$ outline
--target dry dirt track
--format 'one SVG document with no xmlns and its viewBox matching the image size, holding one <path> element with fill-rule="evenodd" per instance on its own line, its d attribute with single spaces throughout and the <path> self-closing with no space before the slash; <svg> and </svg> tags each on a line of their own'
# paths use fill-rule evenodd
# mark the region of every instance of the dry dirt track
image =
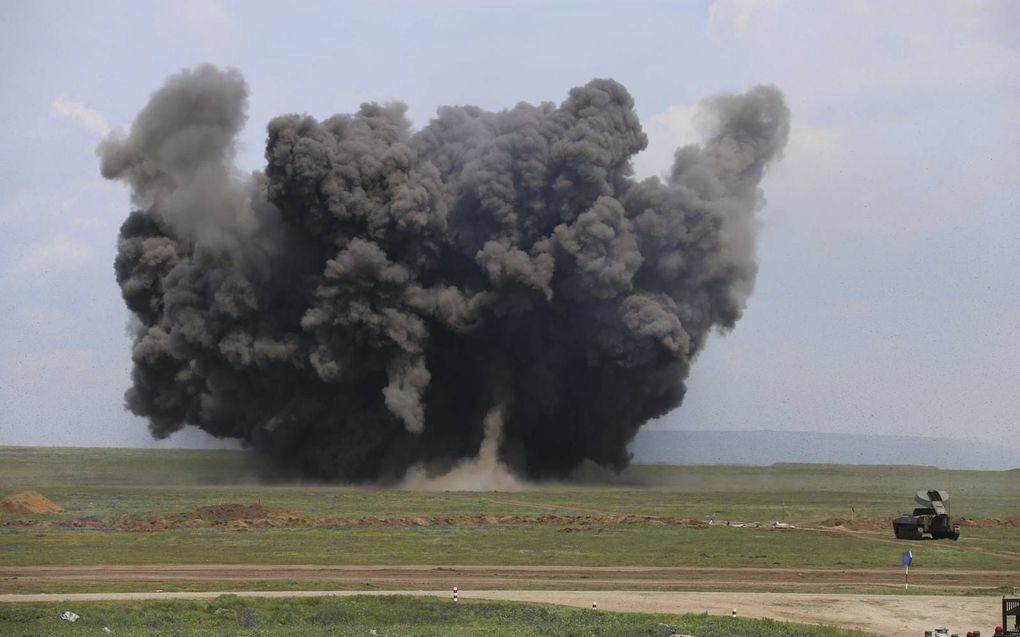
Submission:
<svg viewBox="0 0 1020 637">
<path fill-rule="evenodd" d="M 558 589 L 589 588 L 617 589 L 626 588 L 660 589 L 671 588 L 808 591 L 860 590 L 864 587 L 898 589 L 903 586 L 903 572 L 898 568 L 860 569 L 653 567 L 473 566 L 336 566 L 314 565 L 160 565 L 51 566 L 0 567 L 0 593 L 10 592 L 15 585 L 52 585 L 52 590 L 59 590 L 61 583 L 156 583 L 258 581 L 312 582 L 334 584 L 341 588 L 354 586 L 409 590 L 444 589 L 457 585 L 465 589 L 502 589 L 526 586 L 539 586 Z M 1002 586 L 1020 587 L 1020 571 L 939 570 L 916 568 L 910 574 L 910 585 L 930 591 L 987 588 Z"/>
<path fill-rule="evenodd" d="M 548 603 L 590 608 L 593 601 L 598 603 L 599 610 L 668 613 L 707 613 L 715 615 L 729 615 L 734 608 L 741 617 L 761 617 L 805 623 L 824 623 L 863 630 L 876 635 L 917 637 L 925 630 L 944 625 L 961 634 L 974 628 L 991 635 L 999 602 L 997 597 L 898 596 L 788 593 L 640 592 L 636 591 L 482 591 L 461 590 L 460 599 L 480 599 Z M 104 593 L 0 595 L 0 603 L 63 601 L 68 603 L 107 600 L 179 599 L 209 599 L 225 593 L 219 592 L 149 593 Z M 261 591 L 232 593 L 243 596 L 262 597 L 300 597 L 361 595 L 363 591 Z M 418 591 L 379 591 L 366 594 L 450 596 L 450 590 L 422 590 Z"/>
</svg>

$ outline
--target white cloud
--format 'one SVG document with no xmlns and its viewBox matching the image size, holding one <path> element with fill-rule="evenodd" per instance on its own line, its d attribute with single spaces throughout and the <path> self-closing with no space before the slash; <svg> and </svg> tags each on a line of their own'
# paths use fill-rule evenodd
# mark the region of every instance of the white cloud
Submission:
<svg viewBox="0 0 1020 637">
<path fill-rule="evenodd" d="M 1005 82 L 1015 83 L 1015 79 L 1020 73 L 1020 50 L 999 43 L 981 41 L 956 43 L 952 46 L 946 46 L 934 39 L 919 39 L 915 45 L 916 53 L 901 68 L 895 69 L 896 75 L 891 74 L 887 81 L 895 85 L 907 84 L 921 79 L 930 84 L 954 86 L 976 84 L 1001 84 Z"/>
<path fill-rule="evenodd" d="M 714 39 L 726 33 L 739 37 L 745 33 L 756 14 L 777 4 L 777 0 L 714 0 L 708 8 L 708 28 L 709 36 Z"/>
<path fill-rule="evenodd" d="M 673 105 L 662 112 L 646 118 L 641 124 L 649 139 L 648 147 L 634 158 L 635 173 L 640 178 L 655 176 L 661 176 L 669 170 L 673 162 L 673 155 L 678 147 L 702 141 L 704 128 L 701 124 L 700 107 L 695 105 Z"/>
<path fill-rule="evenodd" d="M 79 102 L 74 101 L 59 95 L 54 101 L 52 105 L 53 112 L 58 115 L 72 120 L 89 131 L 100 136 L 106 136 L 110 131 L 110 127 L 105 117 L 99 112 Z"/>
<path fill-rule="evenodd" d="M 715 0 L 707 10 L 706 33 L 716 44 L 742 59 L 750 73 L 806 96 L 845 103 L 849 99 L 865 96 L 871 99 L 925 87 L 957 91 L 967 87 L 1015 87 L 1020 73 L 1020 50 L 1012 37 L 1003 37 L 1001 26 L 1020 15 L 1009 3 L 909 2 L 884 3 L 880 2 L 828 3 L 823 10 L 805 11 L 802 5 L 778 0 Z"/>
<path fill-rule="evenodd" d="M 813 125 L 792 122 L 787 152 L 833 152 L 838 142 L 838 138 L 835 131 Z"/>
<path fill-rule="evenodd" d="M 91 246 L 74 237 L 61 233 L 46 242 L 26 249 L 16 256 L 9 270 L 14 278 L 25 284 L 44 281 L 56 273 L 88 264 L 95 259 L 95 251 Z"/>
<path fill-rule="evenodd" d="M 161 4 L 159 23 L 176 38 L 183 35 L 194 48 L 204 57 L 213 58 L 225 55 L 237 48 L 240 42 L 240 30 L 235 19 L 215 0 L 164 0 Z"/>
<path fill-rule="evenodd" d="M 672 105 L 664 111 L 646 118 L 641 122 L 649 140 L 648 147 L 634 158 L 635 173 L 640 178 L 662 175 L 669 172 L 675 151 L 680 147 L 692 144 L 700 144 L 717 129 L 718 123 L 711 109 L 704 108 L 699 104 L 689 105 Z M 835 131 L 819 126 L 806 124 L 794 119 L 787 148 L 787 155 L 831 153 L 838 148 L 838 139 Z"/>
</svg>

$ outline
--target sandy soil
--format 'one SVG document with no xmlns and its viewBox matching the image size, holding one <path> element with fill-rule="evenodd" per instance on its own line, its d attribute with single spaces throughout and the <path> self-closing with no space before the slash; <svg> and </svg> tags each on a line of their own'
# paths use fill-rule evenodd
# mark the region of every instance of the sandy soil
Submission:
<svg viewBox="0 0 1020 637">
<path fill-rule="evenodd" d="M 740 617 L 767 617 L 778 620 L 806 623 L 821 623 L 859 629 L 876 635 L 917 637 L 926 630 L 943 625 L 960 634 L 976 629 L 990 635 L 999 606 L 999 597 L 894 596 L 872 595 L 841 595 L 786 593 L 645 592 L 625 591 L 474 591 L 461 587 L 460 599 L 480 599 L 548 603 L 589 608 L 596 601 L 600 611 L 654 612 L 659 613 L 704 613 L 727 616 L 735 609 Z M 0 603 L 65 601 L 69 604 L 86 601 L 166 599 L 210 599 L 225 593 L 218 592 L 150 593 L 108 593 L 0 595 Z M 367 594 L 354 591 L 261 591 L 231 593 L 251 597 L 307 597 L 337 595 L 341 596 Z M 396 595 L 401 594 L 450 596 L 450 589 L 372 592 L 368 594 Z"/>
<path fill-rule="evenodd" d="M 156 583 L 209 581 L 271 581 L 320 582 L 397 589 L 442 589 L 456 585 L 464 588 L 489 589 L 529 586 L 566 589 L 571 588 L 727 588 L 800 591 L 860 589 L 864 587 L 886 587 L 897 590 L 904 586 L 903 571 L 898 568 L 852 569 L 663 567 L 475 566 L 340 566 L 318 565 L 161 565 L 48 566 L 0 567 L 0 592 L 9 592 L 14 584 L 105 583 L 123 582 Z M 1020 572 L 914 568 L 910 574 L 910 585 L 933 591 L 951 591 L 1007 586 L 1020 587 Z"/>
</svg>

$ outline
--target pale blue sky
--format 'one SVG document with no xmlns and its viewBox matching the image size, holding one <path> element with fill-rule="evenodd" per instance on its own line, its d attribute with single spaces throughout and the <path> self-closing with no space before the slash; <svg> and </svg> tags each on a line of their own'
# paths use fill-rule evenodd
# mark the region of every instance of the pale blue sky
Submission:
<svg viewBox="0 0 1020 637">
<path fill-rule="evenodd" d="M 361 101 L 402 99 L 419 126 L 443 103 L 473 103 L 493 110 L 524 101 L 561 100 L 569 88 L 595 77 L 614 77 L 630 89 L 652 145 L 635 163 L 641 176 L 666 170 L 674 146 L 698 139 L 694 104 L 702 97 L 770 81 L 784 89 L 793 113 L 793 131 L 785 159 L 765 178 L 758 288 L 734 333 L 713 339 L 695 364 L 685 405 L 653 426 L 693 429 L 776 429 L 1015 439 L 1020 426 L 1020 123 L 1020 3 L 971 0 L 836 3 L 753 0 L 702 2 L 304 2 L 270 3 L 188 0 L 181 2 L 5 2 L 0 17 L 0 346 L 0 444 L 150 445 L 144 423 L 121 409 L 130 366 L 127 315 L 111 272 L 117 227 L 130 209 L 125 189 L 100 179 L 94 149 L 105 130 L 128 124 L 167 75 L 205 61 L 240 68 L 251 86 L 250 116 L 238 162 L 245 169 L 260 168 L 265 123 L 274 115 L 295 110 L 321 116 L 354 110 Z M 203 444 L 205 436 L 188 430 L 168 444 Z"/>
</svg>

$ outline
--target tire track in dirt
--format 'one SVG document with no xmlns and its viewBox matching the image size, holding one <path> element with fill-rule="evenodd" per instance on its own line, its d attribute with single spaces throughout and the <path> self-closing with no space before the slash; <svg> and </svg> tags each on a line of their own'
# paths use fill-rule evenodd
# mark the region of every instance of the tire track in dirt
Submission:
<svg viewBox="0 0 1020 637">
<path fill-rule="evenodd" d="M 803 589 L 869 587 L 900 588 L 904 581 L 900 568 L 844 569 L 785 568 L 663 567 L 461 566 L 331 566 L 309 565 L 196 565 L 23 566 L 19 567 L 0 566 L 0 591 L 9 590 L 14 586 L 76 584 L 214 582 L 246 581 L 277 582 L 281 581 L 389 588 L 488 588 L 529 587 L 566 588 L 580 586 L 587 588 L 692 588 Z M 978 590 L 999 586 L 1020 587 L 1020 573 L 1013 571 L 995 571 L 915 568 L 911 574 L 911 584 L 934 591 Z"/>
</svg>

